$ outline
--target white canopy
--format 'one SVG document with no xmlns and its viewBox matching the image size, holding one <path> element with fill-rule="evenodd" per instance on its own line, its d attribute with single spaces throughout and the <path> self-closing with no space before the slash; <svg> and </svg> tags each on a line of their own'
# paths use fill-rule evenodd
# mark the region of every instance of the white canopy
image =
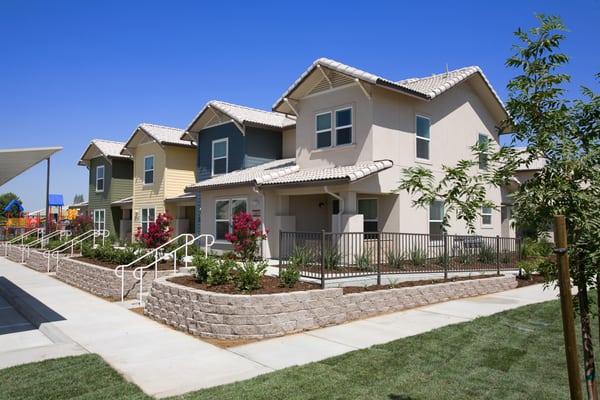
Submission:
<svg viewBox="0 0 600 400">
<path fill-rule="evenodd" d="M 63 149 L 61 147 L 47 147 L 43 148 L 33 148 L 11 149 L 0 149 L 0 186 L 6 183 L 15 177 L 44 160 L 48 158 L 55 153 Z"/>
</svg>

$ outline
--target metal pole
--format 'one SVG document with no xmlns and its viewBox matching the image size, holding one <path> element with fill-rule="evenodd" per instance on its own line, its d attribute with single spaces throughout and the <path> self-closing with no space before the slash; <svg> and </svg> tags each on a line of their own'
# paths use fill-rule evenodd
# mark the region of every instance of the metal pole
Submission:
<svg viewBox="0 0 600 400">
<path fill-rule="evenodd" d="M 496 235 L 496 259 L 497 275 L 500 275 L 500 239 L 499 235 Z"/>
<path fill-rule="evenodd" d="M 324 269 L 325 259 L 325 230 L 321 230 L 321 264 L 320 268 L 321 276 L 321 288 L 324 289 L 325 287 L 325 273 Z"/>
<path fill-rule="evenodd" d="M 573 304 L 571 290 L 571 283 L 569 273 L 569 263 L 567 251 L 567 237 L 565 217 L 560 215 L 554 217 L 555 238 L 555 242 L 558 266 L 558 276 L 564 337 L 568 376 L 571 400 L 582 400 L 582 391 L 580 381 L 580 372 L 578 362 L 574 322 Z"/>
<path fill-rule="evenodd" d="M 50 213 L 49 207 L 50 209 L 49 202 L 50 180 L 50 157 L 48 157 L 47 160 L 47 164 L 46 185 L 46 215 L 45 228 L 45 232 L 48 233 L 50 225 L 49 224 Z"/>
<path fill-rule="evenodd" d="M 377 236 L 377 286 L 381 285 L 381 237 L 382 233 L 378 231 Z"/>
</svg>

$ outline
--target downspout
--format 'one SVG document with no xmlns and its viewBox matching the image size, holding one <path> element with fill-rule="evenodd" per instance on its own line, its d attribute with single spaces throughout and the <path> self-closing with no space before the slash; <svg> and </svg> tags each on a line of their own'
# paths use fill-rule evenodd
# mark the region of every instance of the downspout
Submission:
<svg viewBox="0 0 600 400">
<path fill-rule="evenodd" d="M 262 205 L 261 231 L 264 235 L 266 231 L 265 228 L 266 204 L 264 193 L 259 189 L 257 185 L 254 185 L 252 189 L 254 192 L 260 196 Z M 261 256 L 265 255 L 264 246 L 265 240 L 261 241 Z"/>
<path fill-rule="evenodd" d="M 338 233 L 341 233 L 342 224 L 341 217 L 345 210 L 344 209 L 344 202 L 343 198 L 329 190 L 328 186 L 325 185 L 323 188 L 324 188 L 324 192 L 330 195 L 339 201 L 338 223 Z"/>
</svg>

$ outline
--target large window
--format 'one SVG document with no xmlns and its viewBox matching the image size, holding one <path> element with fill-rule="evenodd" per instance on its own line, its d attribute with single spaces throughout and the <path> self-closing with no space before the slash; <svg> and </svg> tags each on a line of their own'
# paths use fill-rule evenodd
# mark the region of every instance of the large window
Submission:
<svg viewBox="0 0 600 400">
<path fill-rule="evenodd" d="M 336 145 L 352 144 L 352 108 L 346 108 L 335 111 L 336 123 Z"/>
<path fill-rule="evenodd" d="M 105 173 L 105 167 L 102 165 L 96 167 L 96 192 L 102 192 L 104 191 Z"/>
<path fill-rule="evenodd" d="M 224 174 L 228 172 L 228 138 L 216 140 L 212 141 L 212 175 L 217 175 Z"/>
<path fill-rule="evenodd" d="M 430 160 L 430 144 L 431 140 L 430 135 L 430 119 L 422 116 L 416 116 L 416 158 L 426 160 Z"/>
<path fill-rule="evenodd" d="M 154 155 L 151 155 L 144 157 L 144 184 L 148 185 L 149 184 L 153 184 L 154 182 Z"/>
<path fill-rule="evenodd" d="M 97 209 L 93 211 L 93 219 L 94 229 L 97 230 L 104 230 L 105 228 L 105 210 L 103 209 Z"/>
<path fill-rule="evenodd" d="M 487 153 L 479 153 L 479 168 L 483 170 L 487 170 L 488 166 L 488 157 Z M 482 145 L 489 144 L 489 138 L 487 135 L 483 134 L 479 134 L 478 137 L 478 142 L 480 146 Z"/>
<path fill-rule="evenodd" d="M 492 208 L 490 207 L 482 207 L 481 217 L 482 219 L 482 225 L 485 226 L 491 226 L 492 224 Z"/>
<path fill-rule="evenodd" d="M 443 228 L 442 223 L 444 212 L 444 205 L 442 201 L 435 200 L 431 203 L 429 209 L 429 234 L 434 236 L 443 234 Z M 439 238 L 432 237 L 434 240 Z"/>
<path fill-rule="evenodd" d="M 353 128 L 352 107 L 345 107 L 331 112 L 331 111 L 320 113 L 315 116 L 316 148 L 322 148 L 351 144 L 353 140 Z M 332 120 L 335 116 L 335 135 L 332 136 Z"/>
<path fill-rule="evenodd" d="M 358 199 L 358 213 L 363 215 L 363 232 L 378 232 L 378 204 L 377 199 Z"/>
<path fill-rule="evenodd" d="M 140 212 L 141 218 L 141 229 L 143 233 L 146 233 L 150 224 L 155 222 L 155 208 L 141 208 Z"/>
<path fill-rule="evenodd" d="M 331 130 L 332 125 L 331 120 L 331 111 L 326 113 L 318 114 L 316 116 L 316 147 L 319 148 L 329 147 L 332 145 Z"/>
<path fill-rule="evenodd" d="M 225 235 L 229 232 L 231 232 L 233 216 L 238 213 L 247 211 L 247 200 L 244 198 L 234 198 L 232 199 L 221 199 L 216 201 L 215 206 L 216 236 L 216 240 L 225 240 Z"/>
</svg>

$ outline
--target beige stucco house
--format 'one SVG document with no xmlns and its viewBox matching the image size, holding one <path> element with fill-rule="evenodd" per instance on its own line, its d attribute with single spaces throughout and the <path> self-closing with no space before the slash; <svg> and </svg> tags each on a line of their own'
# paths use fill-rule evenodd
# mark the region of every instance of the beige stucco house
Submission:
<svg viewBox="0 0 600 400">
<path fill-rule="evenodd" d="M 172 225 L 175 229 L 175 234 L 194 232 L 195 210 L 195 195 L 184 193 L 184 188 L 195 182 L 195 161 L 196 151 L 195 146 L 190 141 L 180 140 L 184 130 L 154 124 L 142 123 L 135 130 L 125 145 L 122 153 L 131 155 L 133 160 L 133 195 L 129 198 L 121 199 L 112 203 L 132 212 L 132 236 L 140 229 L 146 230 L 150 222 L 154 222 L 157 215 L 166 212 L 174 218 Z"/>
<path fill-rule="evenodd" d="M 224 248 L 223 228 L 236 210 L 246 210 L 263 219 L 265 227 L 271 231 L 263 252 L 268 257 L 278 257 L 278 231 L 386 232 L 440 233 L 443 204 L 438 202 L 426 209 L 413 207 L 410 195 L 396 192 L 403 168 L 418 165 L 431 169 L 436 176 L 442 176 L 442 165 L 452 165 L 458 160 L 472 157 L 470 147 L 480 140 L 489 140 L 494 145 L 500 145 L 496 126 L 508 116 L 501 101 L 479 67 L 468 67 L 422 78 L 398 80 L 387 79 L 323 57 L 315 61 L 290 87 L 273 106 L 273 111 L 291 116 L 296 121 L 293 141 L 295 156 L 203 180 L 185 188 L 188 193 L 200 192 L 202 197 L 201 232 L 215 234 Z M 487 197 L 497 205 L 498 209 L 485 209 L 476 233 L 483 236 L 504 235 L 501 209 L 503 196 L 500 189 L 490 188 Z M 454 222 L 448 234 L 467 234 L 463 224 Z"/>
</svg>

